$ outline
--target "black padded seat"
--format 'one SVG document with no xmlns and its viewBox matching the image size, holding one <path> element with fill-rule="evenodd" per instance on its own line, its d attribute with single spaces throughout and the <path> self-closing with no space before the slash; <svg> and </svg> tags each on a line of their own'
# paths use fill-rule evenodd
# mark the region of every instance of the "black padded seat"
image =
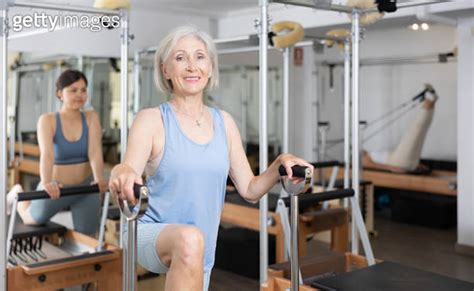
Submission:
<svg viewBox="0 0 474 291">
<path fill-rule="evenodd" d="M 61 235 L 67 232 L 67 228 L 65 226 L 57 224 L 53 222 L 48 222 L 44 224 L 40 225 L 24 225 L 18 218 L 15 224 L 13 236 L 12 239 L 19 239 L 37 236 L 41 236 L 53 234 L 57 234 Z"/>
<path fill-rule="evenodd" d="M 335 182 L 334 187 L 337 188 L 343 188 L 344 184 L 344 180 L 342 179 L 337 179 Z M 360 186 L 362 186 L 364 187 L 372 184 L 372 182 L 367 180 L 360 180 L 359 182 Z M 349 185 L 351 185 L 352 180 L 349 180 Z"/>
<path fill-rule="evenodd" d="M 225 202 L 231 203 L 235 204 L 249 207 L 258 209 L 260 204 L 256 203 L 254 204 L 249 202 L 242 198 L 238 192 L 234 191 L 230 192 L 228 191 L 225 196 Z M 269 193 L 268 198 L 268 210 L 274 212 L 276 209 L 279 195 Z"/>
<path fill-rule="evenodd" d="M 388 291 L 400 291 L 398 290 L 411 291 L 427 290 L 434 291 L 470 291 L 474 290 L 474 284 L 445 276 L 405 266 L 391 262 L 383 262 L 369 267 L 342 274 L 338 274 L 333 276 L 314 280 L 310 285 L 321 290 L 337 290 L 354 291 L 358 290 L 371 291 L 377 291 L 381 290 Z"/>
</svg>

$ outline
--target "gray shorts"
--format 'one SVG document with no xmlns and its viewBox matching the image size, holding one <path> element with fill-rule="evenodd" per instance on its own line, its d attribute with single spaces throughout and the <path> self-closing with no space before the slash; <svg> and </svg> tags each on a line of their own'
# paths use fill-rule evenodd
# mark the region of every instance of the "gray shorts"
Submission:
<svg viewBox="0 0 474 291">
<path fill-rule="evenodd" d="M 158 223 L 139 223 L 137 227 L 137 259 L 140 265 L 151 272 L 156 273 L 166 273 L 169 269 L 161 260 L 158 255 L 156 251 L 156 242 L 161 231 L 170 224 Z M 209 287 L 211 272 L 210 270 L 204 273 L 203 288 L 204 291 L 207 291 Z"/>
<path fill-rule="evenodd" d="M 95 235 L 100 223 L 101 200 L 99 193 L 95 194 L 76 195 L 65 197 L 61 197 L 55 200 L 49 199 L 32 200 L 29 208 L 30 214 L 33 220 L 40 224 L 47 223 L 55 214 L 69 206 L 71 209 L 73 219 L 74 229 L 79 232 L 93 236 Z M 90 185 L 93 180 L 92 175 L 76 186 Z M 37 187 L 37 190 L 43 190 L 43 186 L 40 181 Z"/>
</svg>

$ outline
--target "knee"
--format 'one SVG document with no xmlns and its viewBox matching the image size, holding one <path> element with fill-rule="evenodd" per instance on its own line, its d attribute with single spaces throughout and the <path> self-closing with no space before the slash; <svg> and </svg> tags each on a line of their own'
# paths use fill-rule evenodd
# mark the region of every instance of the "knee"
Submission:
<svg viewBox="0 0 474 291">
<path fill-rule="evenodd" d="M 34 215 L 32 212 L 31 205 L 30 207 L 29 203 L 23 202 L 19 202 L 17 207 L 18 213 L 20 217 L 25 225 L 38 225 L 46 223 L 48 221 L 46 217 L 39 215 Z"/>
<path fill-rule="evenodd" d="M 177 242 L 175 246 L 175 250 L 173 258 L 178 260 L 185 265 L 191 266 L 195 266 L 202 265 L 203 261 L 204 247 L 204 238 L 202 232 L 197 228 L 193 226 L 186 226 L 179 229 L 177 233 Z"/>
<path fill-rule="evenodd" d="M 38 225 L 44 224 L 48 222 L 49 221 L 49 217 L 46 216 L 36 212 L 30 207 L 23 216 L 21 216 L 25 224 Z M 24 221 L 29 221 L 29 223 L 27 223 Z"/>
</svg>

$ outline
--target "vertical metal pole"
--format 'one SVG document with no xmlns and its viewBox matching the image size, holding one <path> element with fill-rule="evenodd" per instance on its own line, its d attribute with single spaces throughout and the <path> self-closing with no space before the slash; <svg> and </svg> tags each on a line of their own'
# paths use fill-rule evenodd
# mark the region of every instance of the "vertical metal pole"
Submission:
<svg viewBox="0 0 474 291">
<path fill-rule="evenodd" d="M 7 233 L 6 242 L 6 258 L 8 258 L 10 253 L 11 247 L 11 242 L 13 234 L 16 219 L 17 211 L 18 199 L 18 195 L 16 195 L 12 204 L 10 222 L 9 220 L 9 225 Z"/>
<path fill-rule="evenodd" d="M 283 51 L 283 132 L 282 153 L 289 153 L 289 105 L 290 83 L 290 62 L 291 48 L 286 47 Z"/>
<path fill-rule="evenodd" d="M 298 233 L 299 233 L 298 229 L 299 207 L 299 203 L 298 196 L 294 194 L 291 194 L 291 257 L 291 291 L 299 291 L 299 266 L 298 237 Z"/>
<path fill-rule="evenodd" d="M 359 13 L 357 10 L 352 13 L 352 78 L 352 115 L 352 139 L 353 143 L 352 152 L 352 187 L 355 193 L 354 197 L 351 198 L 352 203 L 352 253 L 358 254 L 359 249 L 358 244 L 358 234 L 361 237 L 366 257 L 369 265 L 373 265 L 375 262 L 367 232 L 359 206 L 359 193 L 360 189 L 359 184 L 360 176 L 359 172 L 360 168 L 359 129 L 359 43 L 360 39 L 359 20 Z"/>
<path fill-rule="evenodd" d="M 136 263 L 136 258 L 137 248 L 136 244 L 137 230 L 137 219 L 129 219 L 128 222 L 128 233 L 127 231 L 128 238 L 126 259 L 127 269 L 129 273 L 123 275 L 126 277 L 130 277 L 128 284 L 125 289 L 127 291 L 137 291 Z M 130 274 L 134 274 L 132 279 Z"/>
<path fill-rule="evenodd" d="M 91 80 L 89 84 L 89 88 L 88 89 L 89 93 L 89 97 L 85 106 L 91 106 L 92 108 L 92 98 L 97 98 L 95 92 L 94 87 L 95 89 L 95 67 L 96 63 L 95 61 L 91 61 L 90 64 L 90 76 L 89 80 Z M 82 64 L 83 68 L 83 69 L 80 70 L 84 72 L 84 67 Z"/>
<path fill-rule="evenodd" d="M 0 161 L 0 191 L 7 194 L 7 146 L 6 142 L 7 138 L 7 103 L 7 87 L 8 75 L 7 64 L 8 42 L 8 10 L 7 3 L 5 2 L 0 3 L 0 9 L 2 9 L 2 23 L 1 27 L 4 31 L 0 31 L 0 36 L 2 36 L 2 58 L 1 65 L 2 85 L 2 89 L 0 117 L 0 134 L 1 132 L 0 145 L 1 156 Z M 4 215 L 3 223 L 0 223 L 0 290 L 7 290 L 6 279 L 7 256 L 6 251 L 6 225 L 5 221 L 7 221 L 6 208 L 6 195 L 4 195 L 0 200 L 0 213 Z"/>
<path fill-rule="evenodd" d="M 127 143 L 128 119 L 128 50 L 129 38 L 128 15 L 127 10 L 121 10 L 120 17 L 121 15 L 121 134 L 120 138 L 121 146 L 121 162 L 123 162 Z M 124 229 L 124 217 L 121 213 L 120 224 L 120 247 L 123 249 L 125 253 L 123 257 L 123 288 L 128 288 L 130 283 L 129 278 L 131 275 L 127 265 L 127 256 L 130 251 L 131 245 L 124 246 L 124 239 L 123 235 Z M 127 234 L 130 236 L 130 230 Z"/>
<path fill-rule="evenodd" d="M 56 96 L 56 92 L 55 90 L 55 94 L 50 96 L 48 96 L 48 111 L 59 111 L 61 107 L 61 102 L 58 102 Z M 61 75 L 62 69 L 60 64 L 58 63 L 57 63 L 54 70 L 55 71 L 55 75 L 53 79 L 53 80 L 57 80 L 57 78 Z"/>
<path fill-rule="evenodd" d="M 350 176 L 350 41 L 346 40 L 344 44 L 344 187 L 345 189 L 349 188 L 350 179 L 349 174 Z M 347 208 L 348 206 L 348 201 L 347 197 L 344 201 L 344 207 Z"/>
<path fill-rule="evenodd" d="M 283 128 L 282 153 L 289 153 L 289 105 L 290 83 L 290 68 L 291 48 L 283 48 L 283 101 L 282 99 L 283 107 L 283 120 L 282 124 Z M 288 259 L 288 253 L 285 252 L 285 259 Z M 290 245 L 288 245 L 284 247 L 289 250 Z M 289 240 L 285 240 L 285 244 L 287 244 Z M 281 193 L 285 193 L 284 192 L 283 188 Z"/>
<path fill-rule="evenodd" d="M 312 81 L 314 90 L 313 103 L 312 102 L 313 109 L 312 120 L 313 124 L 316 129 L 313 138 L 314 147 L 313 148 L 314 157 L 314 161 L 319 162 L 321 161 L 320 143 L 319 128 L 320 107 L 319 98 L 320 94 L 325 93 L 321 91 L 323 90 L 322 81 L 319 72 L 319 68 L 317 62 L 316 44 L 313 43 L 313 54 L 314 58 L 313 62 Z M 322 168 L 317 169 L 319 182 L 324 187 L 324 172 Z"/>
<path fill-rule="evenodd" d="M 11 111 L 9 114 L 10 130 L 9 139 L 10 145 L 9 160 L 11 164 L 14 160 L 15 156 L 15 148 L 17 120 L 16 117 L 16 108 L 18 89 L 19 72 L 16 70 L 12 72 L 12 82 L 13 86 L 12 90 L 13 90 L 12 94 Z"/>
<path fill-rule="evenodd" d="M 359 22 L 359 18 L 360 16 L 358 11 L 354 11 L 352 14 L 352 187 L 355 193 L 354 197 L 356 203 L 359 203 L 359 149 L 359 43 L 360 39 Z M 357 254 L 359 250 L 358 243 L 358 237 L 356 223 L 356 215 L 355 211 L 352 211 L 352 253 Z"/>
<path fill-rule="evenodd" d="M 126 10 L 121 10 L 121 23 L 122 27 L 121 38 L 121 140 L 121 161 L 123 161 L 124 155 L 126 148 L 127 143 L 128 123 L 128 62 L 129 40 L 128 14 Z"/>
<path fill-rule="evenodd" d="M 267 28 L 268 24 L 267 16 L 268 0 L 259 0 L 260 12 L 260 37 L 259 60 L 259 78 L 260 76 L 259 84 L 260 88 L 259 93 L 259 107 L 260 111 L 259 120 L 260 129 L 259 136 L 259 161 L 260 173 L 266 170 L 268 163 L 268 151 L 267 128 L 267 72 L 268 68 L 267 59 L 267 53 L 268 41 Z M 260 232 L 260 284 L 267 282 L 268 257 L 268 230 L 267 226 L 268 220 L 268 197 L 266 193 L 260 201 L 259 206 Z"/>
<path fill-rule="evenodd" d="M 104 196 L 104 198 L 102 210 L 100 227 L 99 232 L 98 241 L 98 245 L 97 249 L 101 251 L 102 250 L 104 249 L 105 228 L 107 217 L 108 209 L 110 198 L 110 192 L 106 192 Z"/>
<path fill-rule="evenodd" d="M 77 69 L 82 72 L 84 71 L 84 56 L 80 55 L 77 58 Z"/>
<path fill-rule="evenodd" d="M 140 93 L 141 95 L 140 88 L 140 72 L 141 66 L 140 62 L 141 60 L 140 51 L 135 52 L 134 61 L 133 73 L 134 83 L 134 89 L 133 87 L 134 92 L 133 111 L 133 115 L 136 116 L 136 115 L 140 109 Z"/>
<path fill-rule="evenodd" d="M 245 146 L 247 145 L 248 138 L 247 133 L 247 120 L 248 100 L 250 95 L 251 97 L 251 88 L 247 69 L 243 66 L 240 69 L 241 79 L 240 77 L 241 83 L 241 131 L 242 141 Z"/>
</svg>

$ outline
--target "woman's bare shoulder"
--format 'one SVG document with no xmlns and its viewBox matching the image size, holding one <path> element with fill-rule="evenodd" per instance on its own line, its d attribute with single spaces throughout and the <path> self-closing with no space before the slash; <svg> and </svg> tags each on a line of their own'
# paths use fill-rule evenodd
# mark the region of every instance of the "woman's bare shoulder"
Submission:
<svg viewBox="0 0 474 291">
<path fill-rule="evenodd" d="M 146 108 L 139 111 L 136 116 L 135 120 L 140 120 L 140 121 L 144 120 L 146 121 L 161 120 L 161 112 L 159 107 L 154 107 L 150 108 Z"/>
<path fill-rule="evenodd" d="M 238 128 L 233 117 L 232 118 L 231 114 L 224 110 L 220 109 L 219 109 L 222 114 L 223 119 L 225 127 L 227 132 L 231 134 L 238 134 Z"/>
<path fill-rule="evenodd" d="M 39 117 L 38 122 L 40 124 L 46 125 L 53 124 L 55 121 L 55 117 L 56 113 L 54 112 L 47 112 L 49 113 L 44 113 Z"/>
<path fill-rule="evenodd" d="M 138 126 L 142 128 L 146 128 L 150 130 L 159 130 L 159 131 L 163 128 L 163 124 L 161 116 L 161 112 L 159 107 L 155 107 L 151 108 L 148 108 L 140 110 L 137 114 L 133 122 L 133 127 L 134 127 Z"/>
</svg>

